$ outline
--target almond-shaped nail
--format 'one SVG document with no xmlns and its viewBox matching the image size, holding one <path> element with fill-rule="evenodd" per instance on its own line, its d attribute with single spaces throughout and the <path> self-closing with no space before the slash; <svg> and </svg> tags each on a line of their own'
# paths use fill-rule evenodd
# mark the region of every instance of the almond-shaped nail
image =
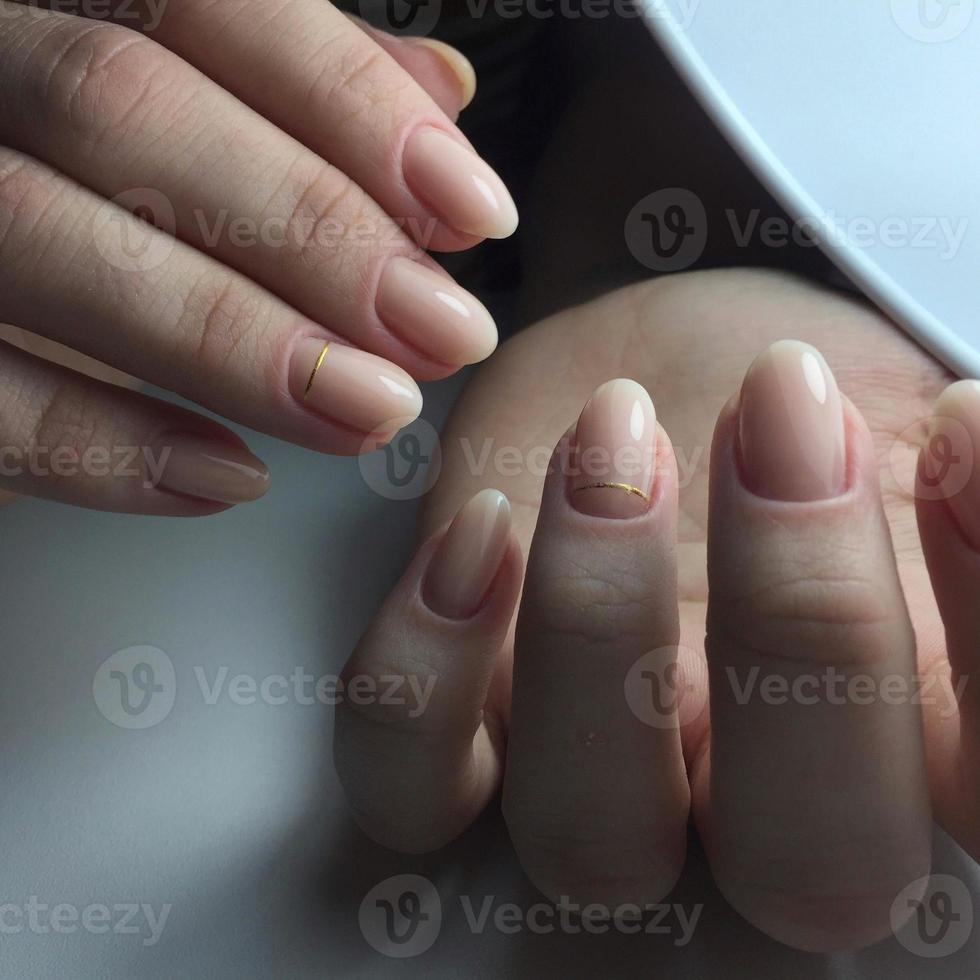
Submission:
<svg viewBox="0 0 980 980">
<path fill-rule="evenodd" d="M 441 41 L 431 38 L 415 37 L 404 39 L 409 43 L 417 47 L 425 48 L 439 58 L 457 80 L 460 90 L 460 109 L 466 108 L 472 101 L 475 96 L 477 87 L 477 78 L 475 70 L 468 58 L 457 49 Z"/>
<path fill-rule="evenodd" d="M 614 519 L 638 517 L 649 509 L 656 467 L 657 427 L 654 405 L 645 388 L 633 380 L 617 379 L 599 386 L 586 404 L 576 425 L 574 463 L 570 481 L 570 498 L 576 510 L 591 516 Z"/>
<path fill-rule="evenodd" d="M 448 225 L 458 231 L 475 236 L 498 239 L 510 236 L 517 229 L 518 213 L 512 198 L 499 176 L 468 146 L 441 130 L 431 127 L 424 127 L 415 131 L 406 142 L 403 157 L 403 170 L 406 182 L 414 194 Z"/>
<path fill-rule="evenodd" d="M 738 434 L 738 449 L 743 481 L 748 489 L 758 496 L 773 500 L 803 502 L 834 498 L 844 491 L 846 450 L 842 401 L 836 381 L 820 352 L 806 343 L 788 340 L 775 343 L 757 357 L 747 372 L 741 389 Z"/>
<path fill-rule="evenodd" d="M 975 550 L 980 550 L 980 474 L 977 470 L 977 462 L 980 457 L 980 381 L 966 380 L 951 384 L 940 396 L 935 405 L 928 441 L 923 450 L 923 475 L 931 489 L 938 488 L 939 494 L 945 500 L 965 539 Z"/>
<path fill-rule="evenodd" d="M 155 441 L 153 452 L 147 455 L 145 479 L 157 488 L 216 502 L 235 504 L 256 500 L 265 493 L 269 485 L 269 472 L 263 463 L 246 449 L 226 441 L 190 434 L 177 433 L 165 435 Z"/>
<path fill-rule="evenodd" d="M 491 315 L 478 300 L 447 277 L 405 257 L 396 257 L 387 263 L 379 281 L 376 303 L 378 315 L 391 331 L 417 349 L 443 364 L 460 365 L 483 361 L 497 346 L 497 330 Z"/>
<path fill-rule="evenodd" d="M 495 489 L 484 489 L 461 508 L 439 545 L 431 561 L 423 587 L 423 598 L 430 609 L 448 619 L 468 619 L 478 611 L 498 571 L 510 541 L 511 511 L 506 495 Z"/>
<path fill-rule="evenodd" d="M 408 374 L 393 364 L 372 354 L 332 341 L 328 342 L 315 338 L 305 338 L 297 343 L 292 355 L 289 371 L 289 385 L 294 398 L 306 406 L 336 422 L 365 433 L 400 428 L 417 418 L 422 408 L 422 396 L 418 387 Z"/>
</svg>

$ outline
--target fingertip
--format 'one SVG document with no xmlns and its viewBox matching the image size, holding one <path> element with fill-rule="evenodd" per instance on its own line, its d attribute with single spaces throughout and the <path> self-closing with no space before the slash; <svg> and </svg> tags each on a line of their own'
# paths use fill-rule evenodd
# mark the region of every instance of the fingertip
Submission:
<svg viewBox="0 0 980 980">
<path fill-rule="evenodd" d="M 460 620 L 472 618 L 483 604 L 511 542 L 511 506 L 505 494 L 493 488 L 486 488 L 476 494 L 462 506 L 443 536 L 431 560 L 422 588 L 423 599 L 430 610 L 447 619 Z"/>
<path fill-rule="evenodd" d="M 972 550 L 980 551 L 980 477 L 976 465 L 977 448 L 980 444 L 980 380 L 961 380 L 947 387 L 936 400 L 925 443 L 920 451 L 916 480 L 916 493 L 921 500 L 942 499 L 959 532 Z"/>
<path fill-rule="evenodd" d="M 476 95 L 477 87 L 477 74 L 471 61 L 459 50 L 436 38 L 410 38 L 409 43 L 414 47 L 427 51 L 436 59 L 444 74 L 448 73 L 458 89 L 458 98 L 453 108 L 460 111 L 470 105 Z"/>
</svg>

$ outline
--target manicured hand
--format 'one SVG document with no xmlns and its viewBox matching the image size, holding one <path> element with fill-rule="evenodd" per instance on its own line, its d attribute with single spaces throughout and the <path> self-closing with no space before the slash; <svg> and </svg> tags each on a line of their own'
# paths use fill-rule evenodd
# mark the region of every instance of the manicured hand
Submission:
<svg viewBox="0 0 980 980">
<path fill-rule="evenodd" d="M 980 858 L 980 725 L 974 680 L 980 587 L 980 482 L 974 462 L 980 447 L 980 386 L 966 381 L 948 388 L 920 428 L 925 438 L 917 487 L 905 453 L 920 397 L 942 387 L 943 372 L 878 316 L 856 302 L 779 277 L 749 273 L 680 277 L 675 283 L 631 289 L 547 322 L 513 344 L 523 368 L 495 363 L 457 412 L 445 442 L 451 462 L 443 497 L 496 476 L 465 469 L 482 443 L 489 404 L 501 399 L 489 446 L 513 446 L 511 397 L 499 385 L 533 383 L 535 354 L 562 364 L 561 350 L 579 352 L 585 376 L 600 369 L 589 356 L 589 322 L 610 325 L 595 348 L 620 340 L 644 378 L 664 372 L 661 426 L 645 388 L 624 379 L 599 386 L 553 457 L 538 508 L 530 462 L 563 397 L 555 393 L 584 379 L 568 370 L 539 393 L 524 450 L 529 470 L 509 479 L 514 515 L 499 490 L 483 489 L 426 542 L 357 648 L 347 675 L 405 674 L 428 699 L 398 707 L 344 703 L 338 707 L 334 757 L 360 826 L 389 847 L 414 852 L 437 848 L 461 832 L 502 787 L 504 812 L 519 858 L 531 879 L 552 899 L 606 908 L 656 902 L 670 891 L 684 863 L 688 820 L 694 820 L 722 892 L 749 921 L 781 942 L 813 952 L 861 947 L 888 936 L 926 888 L 933 815 L 971 855 Z M 775 343 L 754 359 L 730 399 L 714 387 L 735 372 L 746 336 L 771 333 L 783 319 L 822 333 L 874 421 L 873 433 L 816 348 L 796 341 Z M 520 579 L 519 543 L 533 535 L 515 629 L 509 630 Z M 715 403 L 713 437 L 701 408 Z M 685 316 L 702 322 L 701 335 L 686 330 Z M 710 470 L 697 456 L 710 438 Z M 914 501 L 925 559 L 916 539 Z"/>
<path fill-rule="evenodd" d="M 420 412 L 421 397 L 414 379 L 436 379 L 489 355 L 496 343 L 496 329 L 484 306 L 457 285 L 422 249 L 457 250 L 513 232 L 518 217 L 505 187 L 456 127 L 454 118 L 474 92 L 473 72 L 463 57 L 442 44 L 391 37 L 363 27 L 322 0 L 178 0 L 143 6 L 145 22 L 131 21 L 137 5 L 112 2 L 109 20 L 91 20 L 0 0 L 0 318 L 179 394 L 229 419 L 319 451 L 352 455 L 381 444 Z M 183 515 L 203 514 L 262 494 L 268 480 L 265 469 L 227 429 L 201 416 L 88 378 L 4 345 L 0 349 L 0 488 L 110 510 Z M 92 457 L 119 456 L 136 449 L 140 472 L 128 479 L 96 475 Z"/>
</svg>

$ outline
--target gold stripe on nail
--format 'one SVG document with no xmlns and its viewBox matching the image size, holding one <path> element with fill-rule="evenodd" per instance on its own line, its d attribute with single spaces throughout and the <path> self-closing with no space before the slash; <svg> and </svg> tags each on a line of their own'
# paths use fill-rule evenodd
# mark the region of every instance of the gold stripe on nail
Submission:
<svg viewBox="0 0 980 980">
<path fill-rule="evenodd" d="M 323 362 L 329 347 L 329 341 L 324 346 L 318 357 L 312 370 L 303 394 L 303 399 L 306 399 L 310 391 L 316 376 Z"/>
<path fill-rule="evenodd" d="M 636 486 L 624 483 L 610 482 L 597 482 L 591 484 L 575 488 L 574 492 L 579 492 L 591 489 L 609 488 L 623 491 L 638 496 L 649 503 L 651 497 L 645 492 Z"/>
</svg>

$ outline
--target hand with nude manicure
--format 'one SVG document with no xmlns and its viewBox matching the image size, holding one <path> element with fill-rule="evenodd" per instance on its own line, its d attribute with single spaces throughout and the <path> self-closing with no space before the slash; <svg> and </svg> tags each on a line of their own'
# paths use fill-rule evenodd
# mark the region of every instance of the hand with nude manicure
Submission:
<svg viewBox="0 0 980 980">
<path fill-rule="evenodd" d="M 10 0 L 0 0 L 0 319 L 183 396 L 229 419 L 320 452 L 354 455 L 382 444 L 421 411 L 417 380 L 440 378 L 488 356 L 496 344 L 496 327 L 483 305 L 454 282 L 423 250 L 456 251 L 514 232 L 518 215 L 505 186 L 458 129 L 454 119 L 475 93 L 473 69 L 461 54 L 436 41 L 395 37 L 368 27 L 320 0 L 134 3 L 114 0 L 89 19 Z M 182 516 L 207 514 L 262 495 L 268 483 L 266 468 L 229 429 L 201 415 L 106 383 L 0 343 L 0 489 L 102 509 Z M 133 478 L 117 477 L 103 461 L 134 446 L 143 458 L 166 459 L 160 479 L 137 467 Z M 63 461 L 58 471 L 29 464 L 29 453 Z"/>
<path fill-rule="evenodd" d="M 721 892 L 748 921 L 783 943 L 809 951 L 853 950 L 883 939 L 897 926 L 895 902 L 922 894 L 931 866 L 932 816 L 975 858 L 980 858 L 980 702 L 974 682 L 980 575 L 980 383 L 954 383 L 921 420 L 922 454 L 905 445 L 918 399 L 945 387 L 944 372 L 878 315 L 854 300 L 765 273 L 706 273 L 628 289 L 544 322 L 509 344 L 458 409 L 444 438 L 447 468 L 436 512 L 496 477 L 464 471 L 460 443 L 479 443 L 489 429 L 509 445 L 510 396 L 491 385 L 527 385 L 525 452 L 548 434 L 558 444 L 536 505 L 535 474 L 500 479 L 516 506 L 498 489 L 481 489 L 445 524 L 433 529 L 356 649 L 347 674 L 408 673 L 432 686 L 425 710 L 410 718 L 403 706 L 338 705 L 334 751 L 338 773 L 362 829 L 389 848 L 429 852 L 455 838 L 502 789 L 504 816 L 521 865 L 551 900 L 602 906 L 606 913 L 660 901 L 671 891 L 685 863 L 689 820 L 697 828 Z M 647 384 L 621 378 L 599 384 L 574 422 L 562 385 L 577 391 L 606 365 L 630 362 Z M 777 337 L 793 325 L 809 340 L 819 333 L 863 410 L 847 397 L 817 345 Z M 542 359 L 565 364 L 576 349 L 584 366 L 536 392 Z M 750 338 L 764 341 L 754 359 L 741 353 Z M 607 327 L 593 342 L 589 323 Z M 710 444 L 710 459 L 690 464 Z"/>
</svg>

